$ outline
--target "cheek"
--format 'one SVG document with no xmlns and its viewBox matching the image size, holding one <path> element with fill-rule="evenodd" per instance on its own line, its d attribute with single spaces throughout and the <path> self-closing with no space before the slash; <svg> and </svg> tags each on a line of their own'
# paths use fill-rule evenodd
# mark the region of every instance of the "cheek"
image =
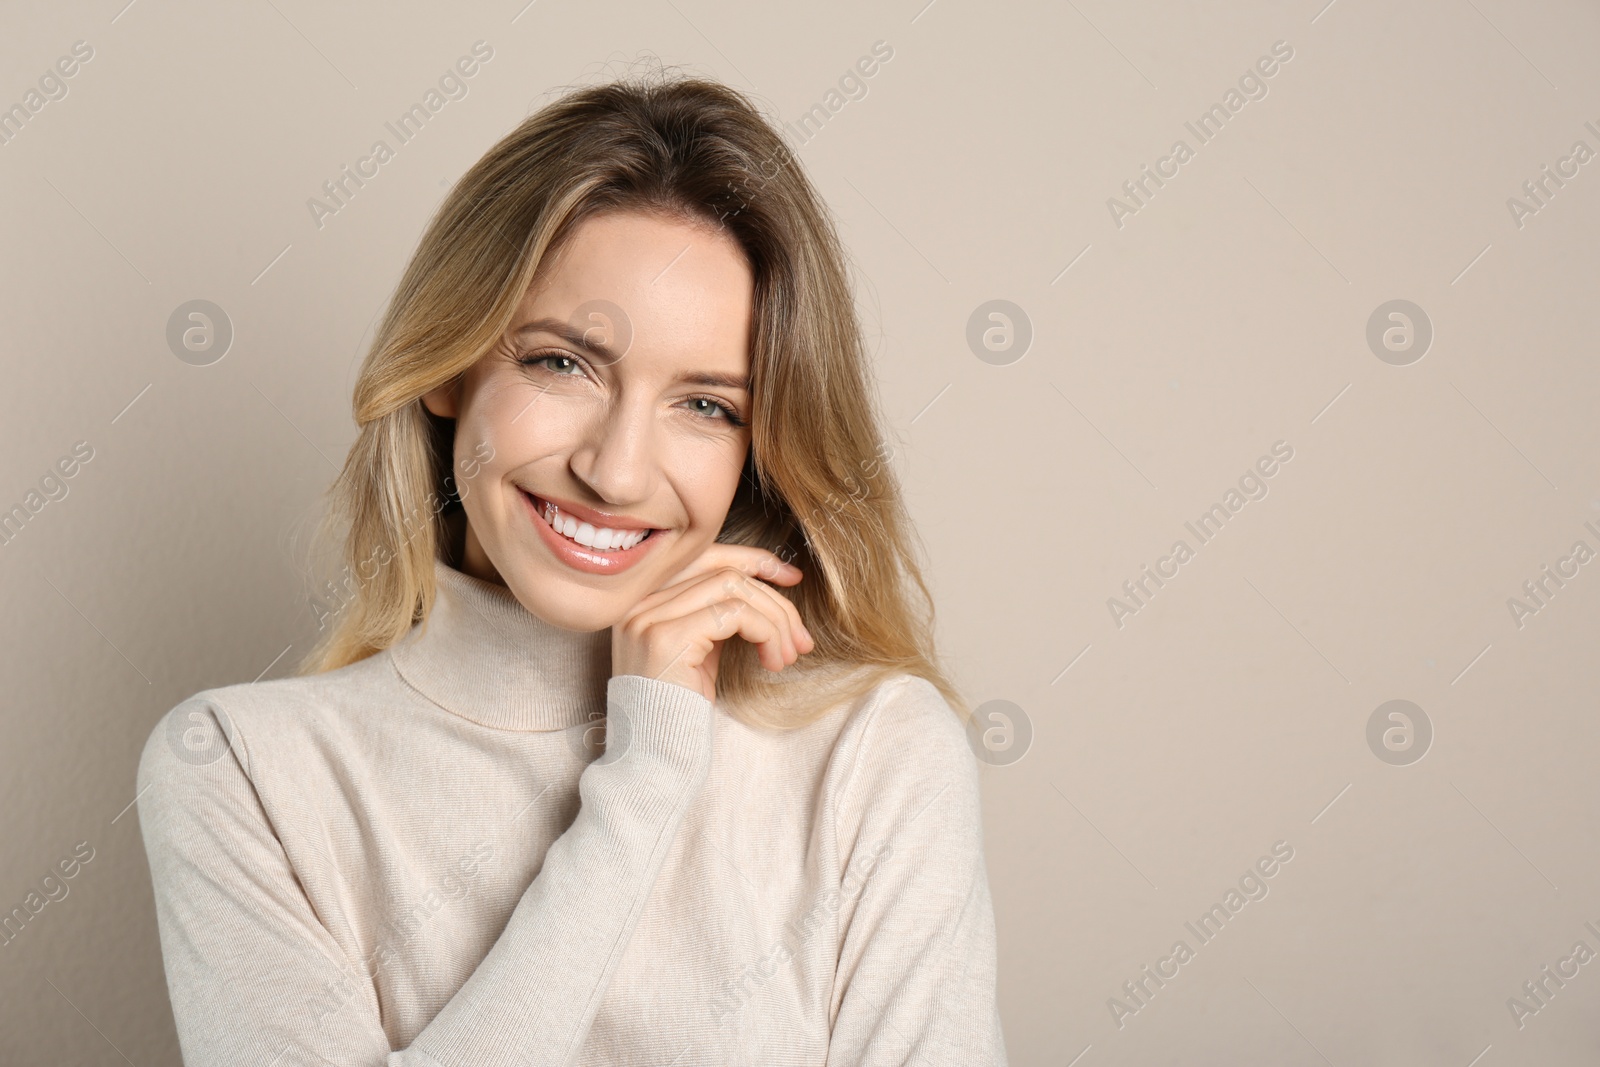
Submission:
<svg viewBox="0 0 1600 1067">
<path fill-rule="evenodd" d="M 662 444 L 662 469 L 673 485 L 693 525 L 709 531 L 713 535 L 721 528 L 729 506 L 739 487 L 746 447 L 741 437 L 717 439 L 687 436 L 674 439 L 669 436 Z"/>
<path fill-rule="evenodd" d="M 587 424 L 597 414 L 594 402 L 584 398 L 560 394 L 556 389 L 542 390 L 539 386 L 511 377 L 503 382 L 486 384 L 465 417 L 458 422 L 455 451 L 458 461 L 472 458 L 474 448 L 483 442 L 493 450 L 493 461 L 481 465 L 484 470 L 502 474 L 543 456 L 566 453 L 582 438 Z"/>
</svg>

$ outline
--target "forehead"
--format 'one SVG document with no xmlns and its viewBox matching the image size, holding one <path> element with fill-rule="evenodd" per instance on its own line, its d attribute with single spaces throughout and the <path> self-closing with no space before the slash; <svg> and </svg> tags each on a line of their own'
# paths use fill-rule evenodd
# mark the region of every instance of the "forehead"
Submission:
<svg viewBox="0 0 1600 1067">
<path fill-rule="evenodd" d="M 577 226 L 557 253 L 542 266 L 541 274 L 524 299 L 515 326 L 534 319 L 553 318 L 586 330 L 596 321 L 588 313 L 598 304 L 624 321 L 614 324 L 616 336 L 628 338 L 627 361 L 640 364 L 694 364 L 693 369 L 747 370 L 754 280 L 744 253 L 732 236 L 706 225 L 640 212 L 618 212 L 589 217 Z"/>
</svg>

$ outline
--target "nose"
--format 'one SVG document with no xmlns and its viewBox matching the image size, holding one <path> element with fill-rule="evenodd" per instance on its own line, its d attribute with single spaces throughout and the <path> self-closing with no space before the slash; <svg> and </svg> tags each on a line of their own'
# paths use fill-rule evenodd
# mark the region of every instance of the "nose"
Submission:
<svg viewBox="0 0 1600 1067">
<path fill-rule="evenodd" d="M 653 492 L 658 473 L 655 419 L 646 397 L 638 396 L 630 403 L 626 398 L 606 406 L 589 425 L 569 458 L 569 466 L 574 475 L 606 503 L 617 506 L 633 505 L 649 499 Z"/>
</svg>

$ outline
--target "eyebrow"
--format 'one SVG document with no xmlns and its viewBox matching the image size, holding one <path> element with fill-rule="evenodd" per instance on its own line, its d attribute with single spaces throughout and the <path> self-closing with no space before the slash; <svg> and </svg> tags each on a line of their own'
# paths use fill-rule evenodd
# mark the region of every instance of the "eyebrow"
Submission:
<svg viewBox="0 0 1600 1067">
<path fill-rule="evenodd" d="M 534 333 L 547 333 L 561 338 L 573 347 L 592 353 L 610 362 L 616 362 L 621 358 L 607 345 L 589 340 L 584 336 L 584 332 L 569 323 L 554 318 L 540 318 L 529 322 L 513 331 L 518 337 Z M 673 381 L 713 387 L 750 391 L 750 382 L 747 376 L 731 375 L 702 371 L 687 371 L 677 375 Z"/>
</svg>

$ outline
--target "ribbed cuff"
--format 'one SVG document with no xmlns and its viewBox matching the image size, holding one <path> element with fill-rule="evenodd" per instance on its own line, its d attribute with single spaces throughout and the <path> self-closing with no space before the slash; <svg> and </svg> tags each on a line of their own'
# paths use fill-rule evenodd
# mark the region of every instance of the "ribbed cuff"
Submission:
<svg viewBox="0 0 1600 1067">
<path fill-rule="evenodd" d="M 699 693 L 682 685 L 638 675 L 611 676 L 607 686 L 606 752 L 595 762 L 600 765 L 636 761 L 665 769 L 686 784 L 702 784 L 709 770 L 713 716 L 712 703 Z"/>
</svg>

